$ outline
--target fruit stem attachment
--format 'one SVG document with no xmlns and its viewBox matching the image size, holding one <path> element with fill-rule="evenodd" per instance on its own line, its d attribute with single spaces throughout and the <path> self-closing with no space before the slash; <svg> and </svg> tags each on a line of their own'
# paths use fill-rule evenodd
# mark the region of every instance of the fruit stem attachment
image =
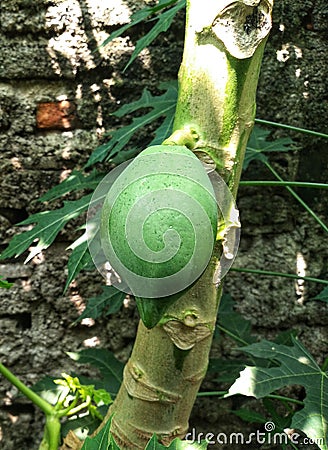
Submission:
<svg viewBox="0 0 328 450">
<path fill-rule="evenodd" d="M 163 141 L 163 145 L 165 145 L 186 146 L 188 149 L 192 150 L 195 148 L 198 141 L 199 140 L 199 136 L 195 129 L 194 129 L 190 127 L 184 127 L 186 128 L 176 130 L 165 140 Z"/>
</svg>

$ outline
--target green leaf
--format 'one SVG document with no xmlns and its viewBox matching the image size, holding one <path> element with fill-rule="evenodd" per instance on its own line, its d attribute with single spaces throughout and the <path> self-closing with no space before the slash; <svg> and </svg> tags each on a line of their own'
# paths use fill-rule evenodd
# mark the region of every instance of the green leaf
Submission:
<svg viewBox="0 0 328 450">
<path fill-rule="evenodd" d="M 231 412 L 235 415 L 236 415 L 246 422 L 253 423 L 265 423 L 269 420 L 261 414 L 252 410 L 250 410 L 245 408 L 241 408 L 238 410 L 231 410 Z"/>
<path fill-rule="evenodd" d="M 227 396 L 239 394 L 261 398 L 266 396 L 276 390 L 288 385 L 302 385 L 306 391 L 306 397 L 304 401 L 304 408 L 296 412 L 292 420 L 292 428 L 300 429 L 309 437 L 317 442 L 320 438 L 323 442 L 317 446 L 322 450 L 327 450 L 328 428 L 328 372 L 323 372 L 312 356 L 302 345 L 299 341 L 293 338 L 293 346 L 281 345 L 265 340 L 240 349 L 255 357 L 273 360 L 280 365 L 272 367 L 247 366 L 240 374 L 240 376 L 231 387 Z"/>
<path fill-rule="evenodd" d="M 97 429 L 101 422 L 101 420 L 95 416 L 90 414 L 78 416 L 77 418 L 70 418 L 63 423 L 61 429 L 62 436 L 65 437 L 71 429 L 81 440 L 86 439 L 86 435 L 91 434 Z M 104 405 L 97 409 L 102 416 L 105 416 L 108 410 L 108 406 Z"/>
<path fill-rule="evenodd" d="M 171 25 L 174 18 L 177 12 L 185 6 L 185 0 L 180 0 L 176 5 L 164 12 L 163 12 L 153 19 L 158 21 L 153 27 L 147 34 L 137 41 L 135 48 L 127 64 L 124 69 L 125 71 L 141 52 L 145 48 L 149 46 L 157 37 L 161 32 L 166 32 Z"/>
<path fill-rule="evenodd" d="M 234 303 L 232 297 L 228 294 L 224 294 L 221 299 L 218 315 L 218 326 L 219 330 L 224 332 L 230 336 L 238 342 L 244 344 L 250 344 L 255 342 L 256 338 L 250 334 L 251 332 L 251 322 L 243 317 L 238 313 L 234 309 Z"/>
<path fill-rule="evenodd" d="M 124 364 L 117 360 L 113 354 L 105 349 L 93 348 L 85 349 L 78 352 L 68 352 L 69 356 L 80 364 L 89 364 L 98 369 L 104 379 L 104 387 L 113 397 L 117 393 L 123 379 L 123 372 Z"/>
<path fill-rule="evenodd" d="M 262 401 L 263 406 L 268 412 L 270 416 L 271 421 L 273 421 L 275 426 L 275 431 L 282 432 L 286 428 L 290 428 L 293 415 L 294 411 L 289 409 L 283 408 L 282 402 L 276 403 L 278 402 L 274 402 L 269 398 L 264 398 Z"/>
<path fill-rule="evenodd" d="M 44 195 L 38 200 L 42 202 L 51 201 L 57 199 L 68 193 L 85 189 L 91 190 L 95 190 L 101 180 L 104 176 L 104 174 L 99 173 L 94 169 L 89 175 L 85 176 L 79 171 L 75 170 L 70 174 L 71 175 L 59 184 L 55 186 L 44 194 Z"/>
<path fill-rule="evenodd" d="M 325 287 L 318 295 L 312 298 L 312 300 L 319 300 L 328 303 L 328 287 Z"/>
<path fill-rule="evenodd" d="M 95 269 L 95 264 L 90 252 L 90 244 L 94 245 L 93 253 L 96 249 L 102 253 L 100 235 L 99 237 L 100 229 L 99 225 L 100 223 L 100 216 L 101 210 L 99 209 L 92 218 L 88 217 L 88 226 L 86 225 L 82 228 L 86 228 L 85 233 L 81 236 L 68 247 L 72 252 L 68 261 L 68 276 L 64 290 L 65 293 L 69 285 L 76 277 L 80 271 L 84 269 L 89 270 Z M 102 199 L 100 195 L 93 196 L 89 205 L 96 208 L 99 207 L 99 203 Z M 95 252 L 92 256 L 96 256 Z M 100 263 L 99 259 L 97 263 Z"/>
<path fill-rule="evenodd" d="M 158 439 L 155 434 L 148 443 L 145 449 L 146 450 L 168 450 L 166 449 L 173 450 L 200 450 L 207 449 L 207 444 L 206 442 L 196 443 L 192 443 L 178 439 L 178 438 L 173 440 L 169 446 L 170 447 L 167 447 L 163 445 L 158 442 Z"/>
<path fill-rule="evenodd" d="M 147 36 L 137 41 L 136 48 L 124 70 L 125 70 L 144 48 L 152 42 L 158 35 L 162 31 L 166 31 L 170 25 L 174 17 L 178 10 L 185 6 L 185 0 L 178 1 L 178 4 L 167 11 L 163 13 L 162 10 L 175 4 L 177 0 L 159 0 L 155 6 L 143 8 L 131 15 L 130 23 L 124 25 L 110 35 L 101 45 L 104 46 L 111 42 L 114 39 L 120 36 L 132 27 L 144 21 L 157 13 L 159 13 L 156 19 L 161 23 L 162 30 L 160 31 L 154 30 L 157 24 L 153 28 L 147 35 L 148 36 L 147 40 L 143 39 Z M 167 14 L 170 18 L 172 14 L 172 18 L 166 29 L 164 29 L 166 25 L 164 24 L 168 19 Z M 163 20 L 162 15 L 165 15 Z M 138 52 L 136 50 L 138 46 Z"/>
<path fill-rule="evenodd" d="M 3 278 L 0 274 L 0 284 L 0 288 L 8 289 L 14 284 L 12 283 L 11 283 L 5 280 L 2 280 L 1 278 Z"/>
<path fill-rule="evenodd" d="M 30 388 L 35 392 L 42 398 L 52 405 L 56 405 L 59 399 L 63 392 L 65 392 L 65 387 L 57 384 L 53 381 L 57 378 L 46 376 L 40 380 Z"/>
<path fill-rule="evenodd" d="M 19 256 L 36 240 L 38 240 L 37 245 L 32 248 L 25 262 L 27 262 L 43 250 L 49 247 L 55 239 L 57 235 L 67 222 L 77 217 L 88 208 L 92 194 L 88 194 L 80 199 L 73 201 L 65 201 L 63 207 L 57 210 L 40 212 L 32 215 L 18 225 L 29 225 L 35 223 L 37 224 L 31 229 L 13 237 L 5 251 L 0 255 L 0 259 L 5 259 L 14 256 Z"/>
<path fill-rule="evenodd" d="M 123 106 L 113 114 L 117 117 L 122 117 L 144 108 L 152 109 L 144 115 L 133 119 L 132 123 L 112 132 L 110 141 L 96 148 L 90 157 L 86 165 L 88 167 L 99 162 L 108 161 L 112 161 L 127 145 L 134 134 L 145 126 L 162 117 L 166 118 L 155 134 L 155 137 L 149 145 L 161 144 L 164 139 L 170 134 L 172 128 L 177 98 L 177 82 L 161 84 L 160 88 L 167 90 L 164 94 L 158 96 L 154 96 L 145 88 L 140 99 L 136 101 Z M 133 156 L 130 152 L 128 156 Z M 164 136 L 165 132 L 168 135 Z"/>
<path fill-rule="evenodd" d="M 250 137 L 247 145 L 246 152 L 243 164 L 243 170 L 247 169 L 251 161 L 256 160 L 263 162 L 268 162 L 267 157 L 262 153 L 271 152 L 285 152 L 297 149 L 296 148 L 292 139 L 287 137 L 283 138 L 276 139 L 271 141 L 267 139 L 271 133 L 269 130 L 263 128 L 258 126 L 254 126 L 253 130 Z"/>
<path fill-rule="evenodd" d="M 119 311 L 126 295 L 125 293 L 118 290 L 113 286 L 102 286 L 103 293 L 95 297 L 90 298 L 85 309 L 82 313 L 80 317 L 74 322 L 75 324 L 85 318 L 91 318 L 96 319 L 103 315 L 107 316 L 115 313 Z"/>
<path fill-rule="evenodd" d="M 67 248 L 73 250 L 69 258 L 67 266 L 68 270 L 68 275 L 64 290 L 65 293 L 69 285 L 76 277 L 80 271 L 87 268 L 91 268 L 93 265 L 93 261 L 89 251 L 89 248 L 87 239 L 87 235 L 85 232 L 83 235 Z"/>
<path fill-rule="evenodd" d="M 238 376 L 240 372 L 246 365 L 250 361 L 245 361 L 236 359 L 230 360 L 226 360 L 222 358 L 211 358 L 209 361 L 208 371 L 213 373 L 214 372 L 219 374 L 214 380 L 220 383 L 227 383 L 231 384 Z"/>
<path fill-rule="evenodd" d="M 111 420 L 108 420 L 102 428 L 100 432 L 95 435 L 97 436 L 91 437 L 87 437 L 84 442 L 82 447 L 81 450 L 108 450 L 111 448 L 110 445 L 110 432 Z"/>
</svg>

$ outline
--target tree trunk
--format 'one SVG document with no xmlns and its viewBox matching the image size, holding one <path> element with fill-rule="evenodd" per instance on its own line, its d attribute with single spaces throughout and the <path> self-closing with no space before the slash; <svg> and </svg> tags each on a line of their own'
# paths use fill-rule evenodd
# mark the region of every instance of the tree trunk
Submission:
<svg viewBox="0 0 328 450">
<path fill-rule="evenodd" d="M 184 54 L 179 76 L 179 95 L 173 134 L 166 142 L 184 144 L 185 135 L 194 136 L 193 150 L 203 159 L 211 162 L 236 197 L 245 148 L 255 119 L 255 97 L 260 66 L 266 38 L 271 26 L 271 13 L 273 0 L 246 0 L 233 2 L 225 0 L 188 0 L 187 5 L 187 18 Z M 183 438 L 187 431 L 189 417 L 200 385 L 206 373 L 221 291 L 221 280 L 216 276 L 220 268 L 220 257 L 228 223 L 219 223 L 219 237 L 214 254 L 204 274 L 188 292 L 169 308 L 160 324 L 149 330 L 140 322 L 136 340 L 132 354 L 125 368 L 123 382 L 117 397 L 110 408 L 105 421 L 113 414 L 111 432 L 122 450 L 143 449 L 152 435 L 156 434 L 162 443 L 168 444 L 176 437 Z"/>
</svg>

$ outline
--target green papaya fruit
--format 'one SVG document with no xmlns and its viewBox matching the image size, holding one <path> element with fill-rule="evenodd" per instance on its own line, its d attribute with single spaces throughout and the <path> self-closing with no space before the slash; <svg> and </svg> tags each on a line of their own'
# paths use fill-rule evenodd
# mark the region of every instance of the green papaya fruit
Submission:
<svg viewBox="0 0 328 450">
<path fill-rule="evenodd" d="M 183 146 L 160 145 L 150 147 L 140 153 L 123 171 L 111 186 L 104 202 L 101 215 L 101 241 L 104 253 L 113 268 L 132 294 L 142 299 L 177 298 L 177 293 L 184 291 L 193 284 L 206 268 L 212 253 L 217 231 L 218 211 L 213 187 L 202 164 L 190 150 Z"/>
</svg>

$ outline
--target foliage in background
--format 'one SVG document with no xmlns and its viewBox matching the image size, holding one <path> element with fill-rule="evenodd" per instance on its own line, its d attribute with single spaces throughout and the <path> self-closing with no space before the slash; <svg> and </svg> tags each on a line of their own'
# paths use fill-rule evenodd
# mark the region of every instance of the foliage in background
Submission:
<svg viewBox="0 0 328 450">
<path fill-rule="evenodd" d="M 0 274 L 0 288 L 8 289 L 14 284 L 7 281 L 2 279 L 3 278 Z"/>
</svg>

